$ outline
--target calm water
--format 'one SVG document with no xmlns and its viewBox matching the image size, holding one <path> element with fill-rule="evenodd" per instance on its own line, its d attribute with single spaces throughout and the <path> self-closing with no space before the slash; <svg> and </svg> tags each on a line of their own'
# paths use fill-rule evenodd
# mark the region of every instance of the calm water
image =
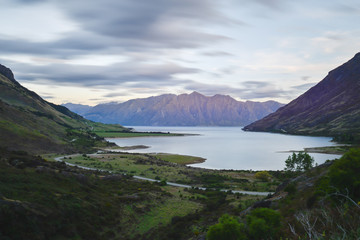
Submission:
<svg viewBox="0 0 360 240">
<path fill-rule="evenodd" d="M 205 163 L 191 165 L 197 167 L 216 169 L 241 169 L 264 170 L 282 170 L 285 166 L 284 162 L 291 153 L 284 151 L 297 150 L 302 150 L 306 147 L 332 146 L 337 144 L 330 142 L 331 138 L 323 137 L 292 136 L 288 135 L 242 131 L 240 127 L 142 127 L 136 126 L 134 130 L 141 131 L 157 131 L 177 133 L 181 133 L 200 134 L 196 136 L 166 137 L 116 138 L 118 139 L 107 139 L 121 146 L 144 145 L 151 147 L 147 149 L 140 149 L 129 152 L 153 153 L 157 152 L 189 155 L 202 157 L 206 159 Z M 311 154 L 314 158 L 316 163 L 320 164 L 329 159 L 339 158 L 339 155 L 319 154 Z"/>
</svg>

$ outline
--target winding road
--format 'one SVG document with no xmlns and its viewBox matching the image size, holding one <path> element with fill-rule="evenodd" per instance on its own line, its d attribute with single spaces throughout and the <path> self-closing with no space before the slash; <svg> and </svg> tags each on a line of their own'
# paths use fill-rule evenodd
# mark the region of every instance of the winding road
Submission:
<svg viewBox="0 0 360 240">
<path fill-rule="evenodd" d="M 112 172 L 108 170 L 86 167 L 80 165 L 69 163 L 62 160 L 66 157 L 71 157 L 78 156 L 78 154 L 74 154 L 76 155 L 72 155 L 57 157 L 53 159 L 56 161 L 62 161 L 69 166 L 72 166 L 88 170 L 100 171 L 105 172 L 112 173 Z M 262 192 L 248 191 L 236 190 L 224 189 L 220 189 L 220 191 L 226 192 L 230 191 L 233 193 L 237 193 L 249 195 L 266 196 L 270 194 L 273 194 L 273 192 Z M 180 184 L 171 182 L 167 182 L 166 181 L 167 185 L 178 187 L 187 188 L 193 188 L 193 186 L 189 185 Z M 138 176 L 133 176 L 133 178 L 146 181 L 155 182 L 160 182 L 160 180 L 152 179 L 144 177 Z M 199 187 L 198 188 L 202 190 L 207 190 L 207 188 Z M 87 154 L 90 155 L 94 155 L 92 154 Z"/>
</svg>

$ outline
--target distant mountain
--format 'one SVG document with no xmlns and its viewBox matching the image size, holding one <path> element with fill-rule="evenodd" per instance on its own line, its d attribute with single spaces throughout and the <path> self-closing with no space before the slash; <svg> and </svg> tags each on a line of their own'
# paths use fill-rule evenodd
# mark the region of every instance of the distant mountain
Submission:
<svg viewBox="0 0 360 240">
<path fill-rule="evenodd" d="M 61 105 L 63 106 L 78 114 L 83 116 L 84 115 L 91 110 L 92 107 L 87 105 L 80 104 L 66 103 Z"/>
<path fill-rule="evenodd" d="M 123 103 L 117 103 L 101 104 L 94 107 L 84 114 L 81 114 L 88 119 L 104 123 L 119 123 L 123 125 L 130 125 L 137 126 L 141 125 L 148 126 L 243 126 L 261 118 L 273 112 L 284 105 L 275 101 L 259 102 L 253 102 L 251 101 L 241 102 L 234 99 L 229 96 L 219 95 L 208 97 L 196 92 L 178 95 L 168 94 L 147 98 L 130 100 Z M 72 110 L 76 112 L 78 110 L 70 105 L 66 105 Z"/>
<path fill-rule="evenodd" d="M 90 121 L 72 112 L 65 107 L 53 104 L 44 100 L 38 95 L 22 86 L 16 81 L 12 72 L 10 69 L 0 64 L 0 146 L 13 150 L 20 150 L 32 153 L 86 151 L 95 146 L 101 144 L 107 144 L 103 140 L 93 133 L 94 128 L 106 128 L 103 123 L 100 125 Z M 124 127 L 118 126 L 117 130 L 121 131 Z"/>
<path fill-rule="evenodd" d="M 360 52 L 355 57 L 339 67 L 331 71 L 323 80 L 293 101 L 268 116 L 245 127 L 244 130 L 257 131 L 285 132 L 295 134 L 305 134 L 316 135 L 335 136 L 349 138 L 360 138 Z"/>
</svg>

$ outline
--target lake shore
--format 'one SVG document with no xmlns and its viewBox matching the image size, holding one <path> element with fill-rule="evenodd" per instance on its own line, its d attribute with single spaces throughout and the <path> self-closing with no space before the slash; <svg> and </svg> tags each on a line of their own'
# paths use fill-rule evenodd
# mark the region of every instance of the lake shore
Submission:
<svg viewBox="0 0 360 240">
<path fill-rule="evenodd" d="M 346 152 L 351 148 L 355 146 L 351 145 L 341 145 L 339 146 L 331 146 L 317 147 L 313 147 L 305 148 L 302 150 L 297 150 L 281 151 L 281 153 L 291 153 L 295 152 L 296 153 L 301 152 L 314 153 L 327 154 L 338 155 L 342 155 Z"/>
</svg>

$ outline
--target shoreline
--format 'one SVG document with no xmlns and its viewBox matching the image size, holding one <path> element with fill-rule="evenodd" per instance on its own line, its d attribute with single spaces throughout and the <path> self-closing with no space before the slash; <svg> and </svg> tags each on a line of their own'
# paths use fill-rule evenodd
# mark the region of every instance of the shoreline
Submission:
<svg viewBox="0 0 360 240">
<path fill-rule="evenodd" d="M 281 151 L 278 152 L 282 153 L 296 153 L 301 152 L 314 153 L 325 154 L 338 155 L 342 155 L 351 148 L 355 146 L 349 145 L 340 145 L 338 146 L 331 146 L 317 147 L 313 147 L 305 148 L 302 150 L 297 150 Z"/>
</svg>

